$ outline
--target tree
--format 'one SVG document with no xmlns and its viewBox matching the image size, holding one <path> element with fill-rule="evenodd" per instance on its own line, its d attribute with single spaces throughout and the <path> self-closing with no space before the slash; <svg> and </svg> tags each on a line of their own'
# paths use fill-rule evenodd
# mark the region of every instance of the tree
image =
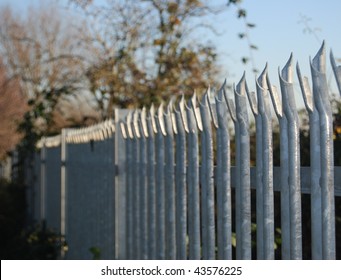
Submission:
<svg viewBox="0 0 341 280">
<path fill-rule="evenodd" d="M 9 79 L 14 79 L 20 82 L 22 92 L 26 97 L 29 108 L 26 112 L 20 128 L 24 133 L 26 142 L 33 144 L 35 139 L 41 136 L 55 131 L 53 113 L 61 98 L 66 95 L 76 94 L 82 86 L 84 61 L 83 57 L 85 53 L 79 48 L 77 38 L 79 31 L 75 22 L 70 16 L 65 13 L 61 14 L 59 9 L 51 5 L 38 8 L 30 8 L 27 12 L 26 17 L 17 15 L 9 8 L 3 8 L 0 12 L 0 52 L 3 58 L 3 62 L 8 70 Z"/>
<path fill-rule="evenodd" d="M 11 151 L 20 140 L 21 136 L 17 131 L 17 126 L 26 110 L 26 101 L 24 97 L 21 92 L 19 82 L 18 80 L 9 80 L 6 73 L 6 69 L 0 59 L 0 113 L 1 117 L 0 122 L 0 160 L 5 156 L 7 152 Z"/>
<path fill-rule="evenodd" d="M 224 10 L 227 5 L 213 6 L 209 1 L 199 0 L 158 1 L 150 0 L 131 1 L 127 0 L 108 0 L 101 6 L 94 1 L 71 0 L 78 10 L 82 11 L 91 31 L 83 39 L 83 43 L 91 50 L 93 62 L 87 72 L 90 88 L 104 117 L 111 117 L 113 106 L 128 107 L 147 105 L 159 102 L 181 92 L 192 93 L 194 89 L 203 91 L 210 84 L 214 83 L 218 68 L 216 61 L 217 57 L 215 48 L 204 40 L 196 38 L 193 34 L 202 27 L 212 32 L 212 28 L 206 23 L 208 15 L 213 15 Z"/>
</svg>

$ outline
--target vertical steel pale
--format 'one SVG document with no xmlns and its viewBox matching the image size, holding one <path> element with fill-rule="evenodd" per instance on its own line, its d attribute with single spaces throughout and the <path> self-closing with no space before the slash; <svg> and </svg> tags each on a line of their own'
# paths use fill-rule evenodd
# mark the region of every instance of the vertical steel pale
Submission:
<svg viewBox="0 0 341 280">
<path fill-rule="evenodd" d="M 290 231 L 291 224 L 290 223 L 290 212 L 289 179 L 288 181 L 289 173 L 288 136 L 288 123 L 286 118 L 283 112 L 282 104 L 279 97 L 276 87 L 272 86 L 270 82 L 269 77 L 267 77 L 267 83 L 270 94 L 275 112 L 279 122 L 280 134 L 280 172 L 281 194 L 281 236 L 282 240 L 281 251 L 283 260 L 288 260 L 291 258 Z"/>
<path fill-rule="evenodd" d="M 217 237 L 218 259 L 225 259 L 232 260 L 232 217 L 231 194 L 231 177 L 230 146 L 230 138 L 228 128 L 228 110 L 226 102 L 224 99 L 224 90 L 225 82 L 215 98 L 217 117 L 217 160 L 216 185 L 217 193 L 216 197 L 217 203 Z"/>
<path fill-rule="evenodd" d="M 199 156 L 198 129 L 195 120 L 194 111 L 196 107 L 196 95 L 194 94 L 192 98 L 188 104 L 189 105 L 185 104 L 186 115 L 187 119 L 187 127 L 185 127 L 188 137 L 187 149 L 188 153 L 188 171 L 187 175 L 188 189 L 188 217 L 189 215 L 188 224 L 189 252 L 189 259 L 199 260 L 201 256 L 200 250 L 201 250 L 200 242 L 201 238 L 200 231 L 200 202 L 199 171 Z"/>
<path fill-rule="evenodd" d="M 153 104 L 150 109 L 149 113 L 146 119 L 147 131 L 148 136 L 147 141 L 147 158 L 148 156 L 147 165 L 147 182 L 148 190 L 147 188 L 148 196 L 148 247 L 148 255 L 149 259 L 156 259 L 156 239 L 157 241 L 156 232 L 156 197 L 155 174 L 155 137 L 156 125 L 154 117 L 155 113 Z"/>
<path fill-rule="evenodd" d="M 176 249 L 177 259 L 187 259 L 187 239 L 186 241 L 187 233 L 187 197 L 186 174 L 186 137 L 183 118 L 185 117 L 184 108 L 184 99 L 183 96 L 178 106 L 174 110 L 176 129 L 176 174 L 175 178 L 176 184 L 176 241 Z"/>
<path fill-rule="evenodd" d="M 138 182 L 139 180 L 138 190 L 140 198 L 139 212 L 140 216 L 140 242 L 141 250 L 140 259 L 148 259 L 147 224 L 147 208 L 148 210 L 147 201 L 147 188 L 146 184 L 147 168 L 147 158 L 146 139 L 147 135 L 146 126 L 146 110 L 144 107 L 141 112 L 137 116 L 136 130 L 140 131 L 139 132 L 139 165 L 139 177 Z"/>
<path fill-rule="evenodd" d="M 321 176 L 320 180 L 321 184 L 321 190 L 322 200 L 321 204 L 322 208 L 322 251 L 323 259 L 335 259 L 336 255 L 335 248 L 335 217 L 334 194 L 334 164 L 333 141 L 333 118 L 330 101 L 329 100 L 328 87 L 326 75 L 326 62 L 325 45 L 323 43 L 319 51 L 311 62 L 311 70 L 313 86 L 313 95 L 317 110 L 319 114 L 320 128 L 320 132 L 321 156 L 320 160 L 321 168 Z"/>
<path fill-rule="evenodd" d="M 167 178 L 165 181 L 165 186 L 166 202 L 165 200 L 166 212 L 166 258 L 171 260 L 176 258 L 176 236 L 175 229 L 176 231 L 175 216 L 175 194 L 174 171 L 174 142 L 173 144 L 174 137 L 172 121 L 172 116 L 171 103 L 164 114 L 164 119 L 166 135 L 165 138 L 165 178 Z"/>
<path fill-rule="evenodd" d="M 157 197 L 156 213 L 157 229 L 156 227 L 157 234 L 156 255 L 157 259 L 161 260 L 165 259 L 165 245 L 166 239 L 165 234 L 165 179 L 164 175 L 165 155 L 165 148 L 164 137 L 166 134 L 164 125 L 163 110 L 163 105 L 161 104 L 155 117 L 156 123 L 156 175 L 155 179 L 156 187 L 156 199 Z"/>
<path fill-rule="evenodd" d="M 235 186 L 240 189 L 236 189 L 236 212 L 241 220 L 237 221 L 237 259 L 251 259 L 251 200 L 250 177 L 250 148 L 249 125 L 246 96 L 246 86 L 245 75 L 244 74 L 234 91 L 235 99 L 237 127 L 236 134 L 236 140 L 238 143 L 238 148 L 236 156 L 238 173 L 237 174 L 237 181 L 239 181 L 238 185 Z M 239 246 L 241 250 L 238 250 Z"/>
<path fill-rule="evenodd" d="M 302 78 L 298 63 L 297 65 L 297 73 L 306 109 L 307 109 L 309 117 L 310 137 L 310 169 L 311 191 L 311 215 L 314 219 L 311 219 L 312 259 L 319 260 L 323 259 L 322 252 L 322 221 L 321 198 L 321 189 L 320 182 L 321 172 L 320 159 L 321 155 L 320 150 L 320 137 L 319 114 L 314 103 L 313 97 L 307 77 Z"/>
<path fill-rule="evenodd" d="M 213 142 L 211 122 L 208 97 L 209 89 L 208 91 L 203 97 L 199 105 L 200 110 L 201 114 L 202 124 L 203 129 L 202 134 L 203 139 L 202 146 L 202 166 L 203 180 L 201 183 L 202 187 L 201 189 L 203 198 L 202 201 L 202 206 L 204 218 L 203 221 L 207 224 L 202 224 L 203 234 L 203 245 L 205 249 L 204 253 L 206 254 L 205 259 L 215 259 L 215 212 L 214 189 L 214 184 L 213 177 L 214 179 L 213 168 Z"/>
</svg>

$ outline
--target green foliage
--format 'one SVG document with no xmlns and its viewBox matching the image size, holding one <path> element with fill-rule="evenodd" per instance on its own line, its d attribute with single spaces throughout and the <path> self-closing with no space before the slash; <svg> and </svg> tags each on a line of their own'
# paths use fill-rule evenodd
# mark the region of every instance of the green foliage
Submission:
<svg viewBox="0 0 341 280">
<path fill-rule="evenodd" d="M 213 15 L 223 11 L 224 6 L 218 7 L 208 1 L 196 0 L 166 1 L 128 1 L 105 1 L 105 6 L 98 6 L 95 2 L 86 4 L 86 8 L 78 1 L 70 1 L 75 3 L 86 19 L 97 22 L 94 32 L 88 34 L 82 39 L 84 43 L 93 42 L 93 49 L 97 56 L 94 63 L 90 64 L 86 76 L 89 82 L 91 91 L 95 97 L 99 108 L 103 113 L 103 118 L 112 116 L 112 106 L 123 107 L 123 108 L 149 106 L 153 103 L 158 104 L 163 100 L 168 100 L 172 96 L 182 93 L 192 94 L 193 90 L 204 91 L 208 85 L 214 83 L 218 72 L 217 56 L 215 47 L 202 38 L 194 38 L 195 31 L 205 28 L 206 32 L 212 32 L 212 28 L 206 24 L 198 24 L 198 19 L 206 21 L 208 15 Z"/>
<path fill-rule="evenodd" d="M 101 253 L 100 248 L 96 247 L 91 247 L 90 249 L 89 247 L 89 251 L 92 253 L 93 257 L 93 260 L 100 260 L 101 258 Z"/>
<path fill-rule="evenodd" d="M 25 187 L 21 185 L 12 184 L 0 179 L 0 259 L 55 259 L 59 258 L 60 250 L 65 247 L 65 243 L 63 237 L 59 234 L 47 228 L 45 224 L 37 225 L 30 227 L 26 226 L 27 222 L 25 196 Z"/>
<path fill-rule="evenodd" d="M 236 9 L 237 18 L 243 21 L 244 27 L 244 31 L 242 32 L 237 33 L 238 38 L 246 41 L 249 50 L 249 54 L 248 56 L 242 55 L 241 60 L 242 64 L 247 64 L 251 62 L 253 70 L 253 72 L 257 74 L 258 73 L 258 69 L 256 67 L 253 54 L 253 51 L 258 50 L 258 47 L 254 44 L 252 43 L 250 35 L 250 29 L 256 28 L 256 24 L 249 22 L 247 18 L 247 13 L 246 9 L 242 8 L 241 5 L 242 1 L 240 0 L 229 0 L 227 4 L 229 6 L 234 6 Z"/>
</svg>

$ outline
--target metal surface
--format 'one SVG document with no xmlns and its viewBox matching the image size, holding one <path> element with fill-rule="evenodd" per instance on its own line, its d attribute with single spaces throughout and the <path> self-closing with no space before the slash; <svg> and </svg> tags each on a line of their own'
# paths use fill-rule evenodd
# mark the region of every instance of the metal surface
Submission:
<svg viewBox="0 0 341 280">
<path fill-rule="evenodd" d="M 248 114 L 247 109 L 245 73 L 234 90 L 236 113 L 236 128 L 235 132 L 236 142 L 236 166 L 237 170 L 236 199 L 236 224 L 237 252 L 237 259 L 251 259 L 251 205 L 250 172 L 250 147 L 249 124 Z"/>
<path fill-rule="evenodd" d="M 130 124 L 133 136 L 132 162 L 133 163 L 132 170 L 132 179 L 133 211 L 133 259 L 140 259 L 141 255 L 141 245 L 140 241 L 141 241 L 140 215 L 139 210 L 140 212 L 140 195 L 138 187 L 139 169 L 139 140 L 138 142 L 139 136 L 139 131 L 137 125 L 137 111 L 135 111 L 132 116 L 132 119 Z"/>
<path fill-rule="evenodd" d="M 155 117 L 156 123 L 156 131 L 155 129 L 156 137 L 156 176 L 155 180 L 156 184 L 156 215 L 157 229 L 156 227 L 157 235 L 156 254 L 156 258 L 161 260 L 165 259 L 165 244 L 166 240 L 165 225 L 165 191 L 164 158 L 165 158 L 164 154 L 165 150 L 164 141 L 165 132 L 163 115 L 163 105 L 161 104 Z"/>
<path fill-rule="evenodd" d="M 217 120 L 216 128 L 217 130 L 217 170 L 216 174 L 217 204 L 217 235 L 218 259 L 232 259 L 232 217 L 231 194 L 231 176 L 230 171 L 231 167 L 230 154 L 230 137 L 228 127 L 228 109 L 224 98 L 225 82 L 219 91 L 215 99 L 216 104 Z"/>
<path fill-rule="evenodd" d="M 285 115 L 283 112 L 282 104 L 279 98 L 278 93 L 276 87 L 272 86 L 268 77 L 267 78 L 267 83 L 270 94 L 274 108 L 275 112 L 279 122 L 280 134 L 280 174 L 281 196 L 281 228 L 282 248 L 281 252 L 283 260 L 287 260 L 291 258 L 290 218 L 290 203 L 289 180 L 288 181 L 289 173 L 289 164 L 288 131 L 288 123 Z"/>
<path fill-rule="evenodd" d="M 329 100 L 328 88 L 326 74 L 326 62 L 325 45 L 323 43 L 319 51 L 311 62 L 311 67 L 314 101 L 319 114 L 320 130 L 320 149 L 321 155 L 320 159 L 321 167 L 321 176 L 320 180 L 322 200 L 321 204 L 322 208 L 322 253 L 323 259 L 335 259 L 336 255 L 335 248 L 335 220 L 334 197 L 334 175 L 333 140 L 333 119 L 330 101 Z"/>
<path fill-rule="evenodd" d="M 186 174 L 186 137 L 183 118 L 185 117 L 184 98 L 183 96 L 180 102 L 177 107 L 174 108 L 175 121 L 176 127 L 176 169 L 175 173 L 176 195 L 176 259 L 187 259 L 187 239 L 186 241 L 187 233 L 187 197 Z"/>
<path fill-rule="evenodd" d="M 302 245 L 301 194 L 311 194 L 311 247 L 313 259 L 335 259 L 336 255 L 334 195 L 341 196 L 341 173 L 339 167 L 334 167 L 333 156 L 333 119 L 325 71 L 326 61 L 324 44 L 311 62 L 312 90 L 306 77 L 302 78 L 298 65 L 297 72 L 306 109 L 309 115 L 310 151 L 311 167 L 300 167 L 299 121 L 294 96 L 293 66 L 292 55 L 279 74 L 281 98 L 270 82 L 266 67 L 256 81 L 256 93 L 249 92 L 244 75 L 234 90 L 234 101 L 227 95 L 225 82 L 213 99 L 208 89 L 198 104 L 196 93 L 186 103 L 184 97 L 176 104 L 172 99 L 164 111 L 162 103 L 156 112 L 152 108 L 132 111 L 127 115 L 84 128 L 63 130 L 62 135 L 44 138 L 38 142 L 37 147 L 42 149 L 35 165 L 36 178 L 35 190 L 39 192 L 35 197 L 39 201 L 31 203 L 40 211 L 39 217 L 65 234 L 69 249 L 65 255 L 66 259 L 92 259 L 98 252 L 103 259 L 233 259 L 251 259 L 251 188 L 256 189 L 257 259 L 275 259 L 274 234 L 274 191 L 280 191 L 281 223 L 281 259 L 302 259 Z M 273 167 L 273 128 L 269 97 L 269 93 L 279 122 L 280 144 L 280 166 Z M 255 117 L 256 131 L 256 167 L 250 167 L 250 128 L 248 114 L 249 108 Z M 338 87 L 340 91 L 340 71 L 331 52 L 330 59 Z M 120 128 L 120 133 L 115 133 L 115 127 Z M 231 150 L 231 143 L 235 145 L 235 149 Z M 234 127 L 229 127 L 231 119 Z M 236 232 L 235 240 L 232 230 Z"/>
<path fill-rule="evenodd" d="M 201 116 L 203 129 L 201 133 L 202 138 L 202 166 L 201 170 L 202 174 L 201 190 L 202 198 L 202 233 L 203 259 L 215 259 L 215 214 L 214 189 L 213 158 L 214 160 L 213 151 L 213 142 L 211 122 L 208 100 L 209 88 L 203 97 L 199 105 Z"/>
<path fill-rule="evenodd" d="M 149 113 L 146 119 L 147 131 L 147 174 L 148 210 L 148 259 L 156 259 L 156 242 L 157 238 L 156 231 L 156 197 L 155 174 L 155 137 L 156 125 L 154 115 L 155 115 L 154 106 L 152 105 L 150 109 Z"/>
<path fill-rule="evenodd" d="M 172 103 L 170 103 L 168 107 L 163 116 L 164 118 L 166 136 L 165 137 L 165 178 L 167 178 L 165 181 L 165 198 L 166 196 L 165 204 L 166 234 L 166 259 L 176 259 L 176 239 L 175 206 L 175 193 L 174 170 L 174 136 L 172 120 Z"/>
<path fill-rule="evenodd" d="M 257 175 L 256 188 L 257 192 L 256 193 L 257 212 L 256 216 L 257 222 L 257 259 L 274 259 L 274 205 L 273 182 L 273 166 L 272 133 L 272 118 L 270 109 L 267 80 L 267 64 L 263 71 L 256 81 L 257 97 L 257 101 L 254 93 L 247 91 L 251 108 L 256 120 L 256 171 Z"/>
<path fill-rule="evenodd" d="M 289 198 L 290 220 L 290 259 L 302 259 L 302 236 L 301 213 L 301 203 L 300 180 L 300 162 L 299 139 L 299 125 L 298 116 L 295 103 L 293 84 L 293 75 L 292 54 L 287 63 L 279 75 L 282 96 L 283 112 L 287 120 L 288 134 L 288 155 L 289 157 L 288 162 L 289 172 L 288 176 L 289 188 Z"/>
<path fill-rule="evenodd" d="M 199 175 L 199 151 L 198 130 L 195 121 L 194 111 L 196 107 L 196 95 L 194 94 L 192 98 L 187 105 L 185 103 L 186 118 L 183 118 L 184 122 L 184 127 L 187 133 L 188 140 L 187 144 L 188 156 L 187 180 L 188 184 L 188 217 L 189 215 L 188 224 L 189 252 L 189 259 L 199 260 L 201 256 L 200 249 L 201 251 L 201 246 L 200 242 L 201 238 L 200 225 L 200 198 Z"/>
<path fill-rule="evenodd" d="M 138 165 L 139 172 L 138 183 L 138 188 L 140 203 L 139 207 L 140 231 L 140 242 L 141 250 L 140 259 L 147 259 L 148 257 L 147 227 L 147 208 L 148 210 L 147 201 L 147 188 L 146 184 L 147 174 L 147 159 L 146 138 L 148 135 L 146 124 L 146 110 L 144 107 L 138 116 L 137 114 L 137 128 L 139 131 L 140 138 L 139 136 L 139 167 Z"/>
<path fill-rule="evenodd" d="M 311 214 L 314 218 L 311 220 L 312 250 L 312 259 L 316 259 L 318 260 L 322 259 L 322 221 L 321 198 L 321 188 L 320 184 L 321 170 L 320 156 L 321 158 L 320 147 L 320 136 L 319 115 L 314 103 L 313 97 L 307 77 L 302 78 L 298 63 L 297 66 L 297 73 L 306 109 L 307 109 L 309 117 L 310 137 L 310 162 L 311 170 L 310 168 L 311 190 Z"/>
<path fill-rule="evenodd" d="M 124 134 L 126 141 L 126 206 L 127 204 L 126 213 L 127 211 L 126 218 L 126 222 L 127 236 L 126 240 L 127 254 L 127 259 L 133 259 L 134 252 L 133 249 L 134 224 L 133 217 L 133 207 L 134 203 L 133 196 L 133 176 L 132 178 L 134 162 L 133 161 L 133 134 L 131 128 L 131 114 L 128 114 L 126 119 L 125 126 L 121 128 L 124 129 Z"/>
</svg>

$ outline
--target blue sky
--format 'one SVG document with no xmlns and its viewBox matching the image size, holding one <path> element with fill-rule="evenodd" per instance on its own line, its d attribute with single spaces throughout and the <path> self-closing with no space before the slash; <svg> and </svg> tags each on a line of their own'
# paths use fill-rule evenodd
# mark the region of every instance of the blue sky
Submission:
<svg viewBox="0 0 341 280">
<path fill-rule="evenodd" d="M 295 61 L 299 61 L 302 73 L 310 78 L 309 65 L 309 56 L 314 57 L 321 44 L 322 40 L 325 40 L 328 53 L 327 74 L 331 81 L 332 90 L 336 88 L 329 62 L 329 52 L 332 47 L 335 58 L 341 58 L 341 38 L 340 34 L 341 18 L 341 1 L 331 0 L 282 0 L 278 1 L 272 0 L 244 0 L 241 5 L 247 12 L 247 20 L 257 26 L 249 31 L 251 41 L 259 48 L 254 52 L 254 61 L 257 68 L 261 71 L 267 61 L 270 76 L 272 83 L 278 86 L 278 67 L 283 67 L 293 51 Z M 227 77 L 230 82 L 237 82 L 245 69 L 249 88 L 254 89 L 254 75 L 251 70 L 251 66 L 246 66 L 241 63 L 240 58 L 250 53 L 245 40 L 238 39 L 237 33 L 243 32 L 244 28 L 243 22 L 235 17 L 236 11 L 235 7 L 230 7 L 226 12 L 212 19 L 212 23 L 218 31 L 224 34 L 218 37 L 210 36 L 210 40 L 218 49 L 222 68 L 221 77 Z M 0 0 L 0 5 L 8 4 L 15 9 L 22 9 L 30 3 L 48 2 L 50 0 Z M 310 28 L 315 29 L 315 35 L 304 31 L 305 27 L 300 21 L 303 16 L 310 19 L 308 23 Z M 213 0 L 214 3 L 224 4 L 228 0 Z M 299 94 L 298 80 L 295 79 L 296 88 Z"/>
<path fill-rule="evenodd" d="M 332 47 L 335 57 L 341 57 L 341 38 L 340 34 L 341 18 L 341 1 L 329 0 L 320 1 L 312 0 L 287 0 L 283 1 L 265 0 L 243 0 L 243 7 L 247 10 L 249 21 L 258 25 L 250 33 L 251 41 L 260 48 L 254 52 L 255 63 L 259 69 L 263 68 L 267 61 L 269 64 L 269 73 L 274 74 L 272 80 L 277 83 L 277 69 L 284 66 L 292 51 L 293 52 L 295 61 L 299 61 L 302 71 L 306 75 L 310 75 L 309 71 L 309 56 L 314 56 L 321 45 L 322 40 L 325 40 L 328 52 Z M 246 54 L 245 41 L 233 39 L 229 45 L 228 52 L 238 57 L 239 50 Z M 233 29 L 242 29 L 242 23 L 232 17 L 228 17 L 226 26 L 229 36 L 234 36 Z M 304 31 L 305 25 L 298 23 L 301 19 L 301 15 L 312 19 L 308 22 L 312 29 L 317 28 L 316 33 L 319 39 L 318 41 L 314 35 Z M 229 61 L 230 69 L 234 66 L 239 70 L 239 61 L 235 62 Z M 247 71 L 247 76 L 252 76 L 251 71 Z"/>
</svg>

